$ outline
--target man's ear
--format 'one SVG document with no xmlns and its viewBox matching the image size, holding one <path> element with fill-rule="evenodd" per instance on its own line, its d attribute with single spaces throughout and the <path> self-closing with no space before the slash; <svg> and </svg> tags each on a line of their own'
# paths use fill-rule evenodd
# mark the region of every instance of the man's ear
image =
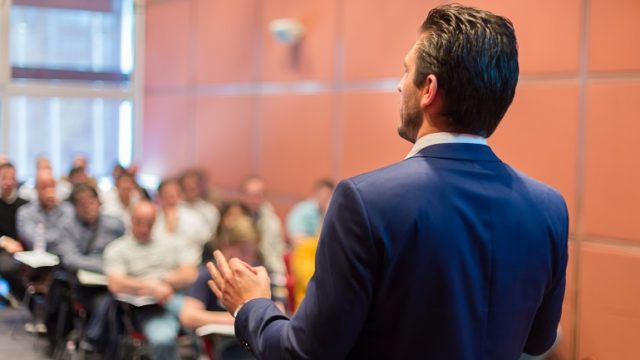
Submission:
<svg viewBox="0 0 640 360">
<path fill-rule="evenodd" d="M 425 79 L 423 87 L 420 89 L 421 97 L 420 104 L 423 109 L 433 104 L 438 94 L 438 84 L 436 76 L 433 74 L 429 74 Z"/>
</svg>

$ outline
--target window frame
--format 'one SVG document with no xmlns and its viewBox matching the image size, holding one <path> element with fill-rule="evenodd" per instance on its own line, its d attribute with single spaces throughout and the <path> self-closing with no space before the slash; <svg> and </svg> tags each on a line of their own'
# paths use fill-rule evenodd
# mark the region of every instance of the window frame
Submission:
<svg viewBox="0 0 640 360">
<path fill-rule="evenodd" d="M 97 99 L 129 101 L 131 105 L 132 121 L 132 132 L 130 148 L 131 153 L 124 158 L 131 160 L 139 158 L 141 146 L 144 86 L 143 78 L 144 70 L 144 29 L 146 0 L 129 0 L 133 6 L 132 15 L 134 25 L 132 37 L 133 57 L 133 69 L 130 75 L 118 73 L 44 69 L 38 68 L 12 67 L 10 60 L 10 33 L 11 10 L 13 5 L 41 6 L 51 8 L 74 9 L 96 11 L 111 11 L 112 0 L 93 0 L 89 2 L 77 0 L 0 0 L 0 132 L 0 153 L 9 154 L 9 130 L 11 126 L 10 109 L 11 99 L 22 96 Z M 62 77 L 65 79 L 52 81 L 50 77 Z M 122 80 L 128 82 L 128 86 L 124 86 Z"/>
</svg>

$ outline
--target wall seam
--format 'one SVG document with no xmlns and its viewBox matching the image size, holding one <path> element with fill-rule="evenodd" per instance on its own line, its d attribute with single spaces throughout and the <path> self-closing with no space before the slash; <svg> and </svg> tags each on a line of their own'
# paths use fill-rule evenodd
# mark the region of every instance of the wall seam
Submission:
<svg viewBox="0 0 640 360">
<path fill-rule="evenodd" d="M 344 126 L 343 111 L 343 92 L 338 90 L 343 88 L 344 80 L 344 63 L 345 65 L 344 33 L 345 5 L 343 0 L 336 0 L 336 22 L 335 24 L 336 28 L 334 50 L 334 75 L 332 92 L 334 102 L 333 106 L 332 127 L 332 139 L 331 174 L 334 180 L 338 180 L 342 178 L 342 164 L 343 143 L 344 137 L 343 130 Z"/>
<path fill-rule="evenodd" d="M 580 298 L 582 294 L 580 290 L 581 272 L 581 250 L 583 239 L 583 224 L 585 169 L 586 165 L 586 137 L 587 95 L 587 85 L 589 77 L 588 66 L 588 52 L 590 24 L 589 19 L 590 0 L 582 0 L 582 21 L 580 41 L 580 58 L 578 82 L 579 82 L 577 142 L 576 177 L 576 232 L 577 234 L 573 253 L 575 270 L 573 272 L 573 330 L 571 346 L 572 359 L 577 359 L 579 354 L 580 334 Z"/>
<path fill-rule="evenodd" d="M 251 135 L 252 144 L 250 169 L 251 175 L 257 175 L 262 176 L 262 167 L 260 161 L 260 151 L 262 147 L 262 127 L 263 109 L 264 105 L 262 95 L 257 92 L 253 92 L 254 107 L 253 122 L 253 132 Z M 263 49 L 263 33 L 262 26 L 263 4 L 261 0 L 254 0 L 256 4 L 254 14 L 254 59 L 255 59 L 253 71 L 254 71 L 252 83 L 252 88 L 258 88 L 262 81 L 262 69 L 261 69 Z"/>
<path fill-rule="evenodd" d="M 190 0 L 190 10 L 189 14 L 190 20 L 189 52 L 190 56 L 190 69 L 188 82 L 189 84 L 189 92 L 187 101 L 189 109 L 188 112 L 188 117 L 190 120 L 191 145 L 191 154 L 189 168 L 199 163 L 198 154 L 197 119 L 198 111 L 196 97 L 197 99 L 197 76 L 198 42 L 198 10 L 199 0 Z"/>
</svg>

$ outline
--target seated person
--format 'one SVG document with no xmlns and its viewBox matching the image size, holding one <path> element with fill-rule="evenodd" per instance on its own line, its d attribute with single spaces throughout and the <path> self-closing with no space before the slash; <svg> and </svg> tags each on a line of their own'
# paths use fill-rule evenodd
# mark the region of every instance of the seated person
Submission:
<svg viewBox="0 0 640 360">
<path fill-rule="evenodd" d="M 16 170 L 14 166 L 7 162 L 0 165 L 0 276 L 7 280 L 9 284 L 11 293 L 15 300 L 22 301 L 26 289 L 23 281 L 20 264 L 13 257 L 14 253 L 25 250 L 19 239 L 16 228 L 16 215 L 19 208 L 28 202 L 17 195 L 17 189 Z"/>
<path fill-rule="evenodd" d="M 18 196 L 30 202 L 38 201 L 38 195 L 36 185 L 38 174 L 42 172 L 48 172 L 53 173 L 50 161 L 47 156 L 41 155 L 36 158 L 36 174 L 35 178 L 30 178 L 21 185 L 18 190 Z M 69 196 L 71 189 L 63 182 L 57 182 L 55 185 L 55 193 L 57 198 L 63 200 Z"/>
<path fill-rule="evenodd" d="M 38 172 L 36 179 L 36 184 L 37 200 L 27 204 L 19 208 L 16 217 L 18 235 L 24 243 L 27 249 L 31 249 L 43 247 L 49 252 L 56 254 L 60 236 L 61 225 L 68 221 L 73 216 L 73 207 L 67 202 L 60 203 L 56 191 L 56 183 L 50 170 L 45 169 Z"/>
<path fill-rule="evenodd" d="M 84 270 L 103 274 L 103 252 L 107 245 L 125 234 L 124 224 L 117 218 L 100 213 L 100 204 L 98 194 L 95 188 L 87 184 L 78 184 L 71 193 L 70 199 L 74 206 L 76 216 L 62 226 L 58 250 L 61 257 L 63 268 L 73 275 L 79 270 Z M 105 329 L 110 297 L 106 287 L 77 284 L 74 288 L 77 299 L 84 307 L 90 316 L 87 325 L 90 343 L 94 344 L 101 339 Z M 48 318 L 47 327 L 54 325 L 58 318 L 56 314 L 63 299 L 55 297 L 49 296 Z M 50 337 L 53 346 L 57 338 Z M 55 334 L 59 336 L 65 334 Z"/>
<path fill-rule="evenodd" d="M 74 273 L 81 269 L 103 274 L 103 259 L 102 254 L 107 245 L 114 240 L 123 236 L 125 232 L 124 224 L 118 219 L 109 215 L 101 214 L 98 194 L 95 188 L 86 184 L 81 184 L 76 186 L 71 194 L 70 199 L 74 206 L 76 216 L 62 226 L 62 236 L 59 242 L 58 248 L 64 268 Z"/>
<path fill-rule="evenodd" d="M 122 293 L 132 295 L 153 297 L 159 303 L 135 308 L 133 312 L 134 321 L 138 324 L 149 344 L 152 359 L 178 359 L 176 338 L 180 328 L 178 317 L 183 298 L 182 291 L 193 283 L 197 275 L 196 265 L 190 252 L 185 250 L 183 243 L 152 237 L 152 230 L 156 216 L 156 209 L 149 201 L 141 201 L 134 208 L 131 220 L 131 233 L 119 238 L 108 245 L 104 253 L 104 266 L 110 292 L 114 294 Z"/>
<path fill-rule="evenodd" d="M 181 203 L 181 189 L 178 181 L 174 179 L 169 179 L 162 181 L 158 188 L 158 198 L 160 205 L 155 226 L 153 230 L 153 237 L 158 238 L 170 239 L 180 242 L 184 248 L 190 249 L 195 261 L 199 261 L 204 245 L 211 236 L 212 232 L 203 217 L 193 210 L 183 206 Z"/>
<path fill-rule="evenodd" d="M 233 324 L 234 318 L 224 309 L 208 286 L 208 282 L 211 278 L 205 267 L 201 266 L 196 282 L 190 287 L 186 294 L 180 316 L 181 323 L 187 328 L 195 328 L 209 324 Z M 258 265 L 258 248 L 259 236 L 254 223 L 248 216 L 240 215 L 224 225 L 219 235 L 215 240 L 217 243 L 215 247 L 221 249 L 227 258 L 236 257 L 253 266 Z M 254 357 L 237 342 L 234 337 L 224 336 L 216 345 L 216 359 L 253 359 Z"/>
<path fill-rule="evenodd" d="M 212 234 L 217 230 L 220 217 L 220 213 L 214 204 L 206 200 L 206 194 L 205 190 L 206 186 L 206 179 L 204 173 L 201 171 L 196 169 L 187 171 L 181 176 L 179 180 L 183 196 L 182 206 L 191 210 L 201 216 L 203 220 L 208 226 L 210 235 Z"/>
<path fill-rule="evenodd" d="M 124 223 L 126 228 L 130 228 L 131 211 L 135 205 L 142 197 L 142 196 L 138 188 L 132 175 L 124 171 L 115 180 L 115 187 L 105 192 L 103 192 L 102 197 L 103 202 L 102 207 L 102 212 L 120 219 Z"/>
<path fill-rule="evenodd" d="M 224 204 L 221 208 L 221 218 L 215 235 L 205 244 L 202 256 L 202 263 L 204 264 L 209 261 L 213 261 L 213 251 L 218 250 L 217 246 L 221 242 L 216 239 L 221 236 L 222 231 L 226 228 L 238 218 L 241 217 L 250 217 L 250 211 L 241 203 L 232 201 Z"/>
<path fill-rule="evenodd" d="M 256 223 L 261 236 L 261 240 L 259 246 L 263 262 L 271 277 L 273 284 L 284 287 L 286 283 L 286 266 L 284 262 L 284 257 L 286 246 L 281 222 L 272 205 L 267 199 L 267 190 L 265 181 L 258 177 L 252 176 L 244 180 L 241 186 L 241 197 L 243 204 L 250 210 L 250 215 Z"/>
<path fill-rule="evenodd" d="M 294 246 L 300 241 L 312 236 L 318 236 L 321 225 L 333 193 L 334 185 L 333 181 L 326 179 L 321 179 L 314 184 L 313 191 L 310 197 L 296 204 L 289 212 L 286 219 L 287 233 L 292 244 Z"/>
<path fill-rule="evenodd" d="M 58 183 L 58 187 L 65 187 L 65 193 L 68 194 L 66 198 L 63 199 L 66 201 L 71 201 L 71 193 L 75 187 L 80 184 L 86 184 L 91 186 L 97 189 L 96 180 L 88 175 L 84 166 L 74 166 L 70 171 L 68 176 L 60 179 Z"/>
<path fill-rule="evenodd" d="M 305 239 L 300 239 L 292 250 L 290 259 L 291 271 L 294 281 L 294 299 L 293 310 L 297 309 L 302 302 L 306 293 L 307 286 L 315 271 L 315 257 L 318 244 L 318 237 L 309 237 Z"/>
<path fill-rule="evenodd" d="M 24 249 L 49 252 L 59 256 L 59 245 L 61 237 L 61 226 L 72 218 L 74 210 L 68 202 L 60 203 L 56 191 L 56 184 L 50 169 L 44 168 L 39 170 L 36 176 L 35 188 L 37 193 L 37 200 L 29 203 L 19 208 L 16 217 L 16 223 L 18 235 L 24 244 Z M 43 267 L 28 270 L 27 275 L 29 285 L 29 293 L 36 295 L 31 297 L 29 306 L 36 319 L 35 324 L 25 323 L 25 330 L 29 332 L 35 331 L 43 333 L 47 331 L 42 318 L 44 307 L 43 295 L 47 294 L 51 284 L 53 271 L 51 267 Z"/>
</svg>

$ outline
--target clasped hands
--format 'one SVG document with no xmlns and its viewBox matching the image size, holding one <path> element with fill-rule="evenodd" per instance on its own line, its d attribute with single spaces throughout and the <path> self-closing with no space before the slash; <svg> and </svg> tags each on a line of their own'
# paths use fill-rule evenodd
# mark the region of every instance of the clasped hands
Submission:
<svg viewBox="0 0 640 360">
<path fill-rule="evenodd" d="M 144 287 L 140 289 L 136 293 L 136 295 L 145 296 L 150 296 L 156 299 L 161 305 L 173 297 L 174 293 L 173 288 L 168 283 L 161 280 L 147 280 Z"/>
<path fill-rule="evenodd" d="M 265 268 L 261 266 L 254 267 L 234 257 L 228 261 L 220 251 L 214 251 L 215 265 L 211 262 L 207 263 L 207 268 L 212 278 L 208 283 L 210 288 L 230 313 L 234 314 L 237 308 L 241 305 L 251 300 L 259 298 L 271 299 L 271 288 L 270 279 Z"/>
</svg>

